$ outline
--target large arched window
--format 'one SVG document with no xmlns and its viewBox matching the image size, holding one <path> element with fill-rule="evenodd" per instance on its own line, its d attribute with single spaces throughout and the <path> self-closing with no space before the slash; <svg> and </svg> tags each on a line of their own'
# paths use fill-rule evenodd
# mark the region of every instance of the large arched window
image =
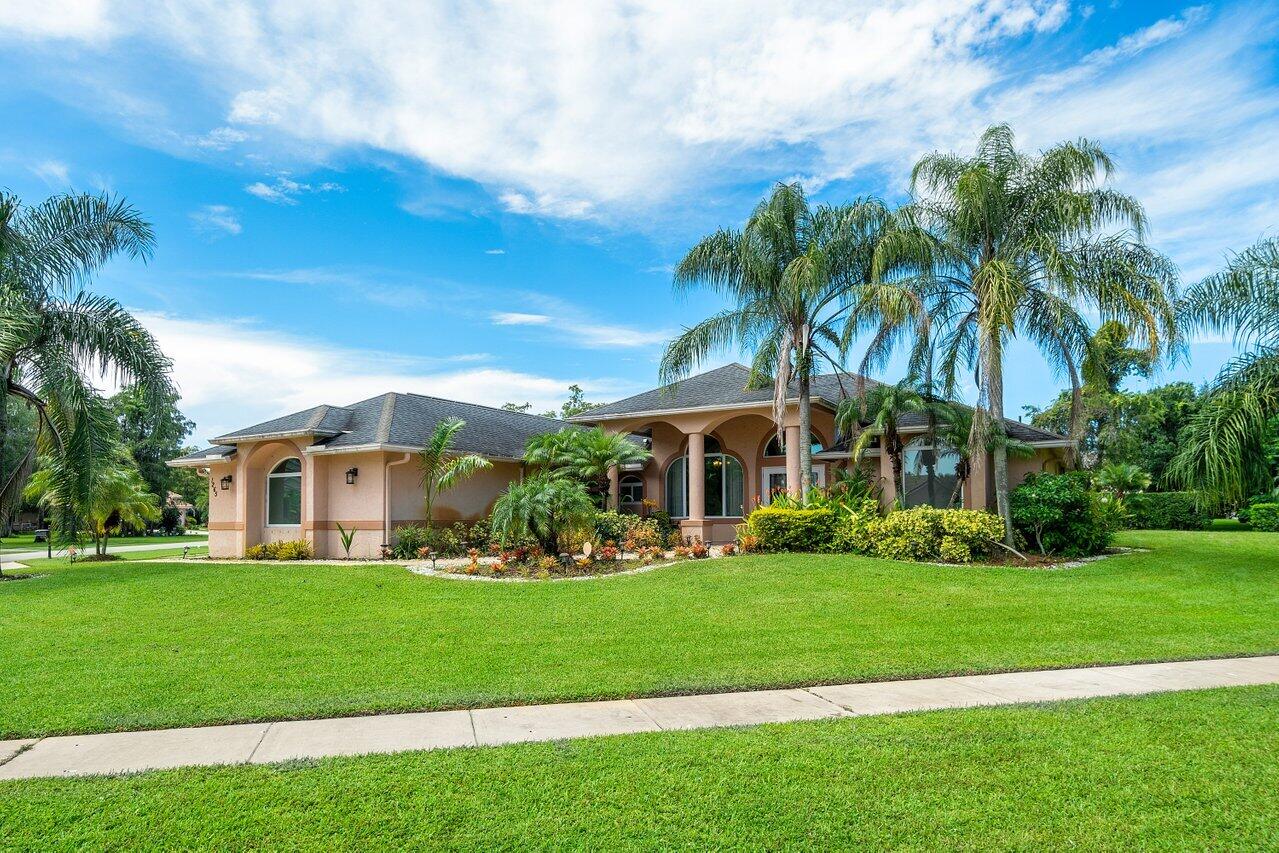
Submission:
<svg viewBox="0 0 1279 853">
<path fill-rule="evenodd" d="M 705 443 L 704 492 L 706 517 L 741 517 L 743 509 L 744 481 L 742 467 L 735 457 L 723 452 L 719 443 L 714 437 L 706 436 Z M 666 510 L 673 517 L 688 517 L 688 459 L 686 455 L 671 463 L 666 475 Z"/>
<path fill-rule="evenodd" d="M 290 458 L 282 461 L 268 474 L 266 495 L 267 505 L 267 525 L 272 526 L 295 526 L 300 524 L 301 508 L 301 462 L 296 458 Z"/>
<path fill-rule="evenodd" d="M 956 493 L 957 473 L 961 457 L 950 448 L 940 444 L 936 449 L 925 436 L 911 441 L 903 451 L 901 494 L 903 506 L 929 505 L 940 508 L 949 507 L 953 495 L 962 505 L 962 488 Z"/>
<path fill-rule="evenodd" d="M 775 433 L 765 449 L 764 456 L 769 457 L 783 457 L 785 454 L 784 443 L 779 440 L 778 436 Z M 823 449 L 822 443 L 814 436 L 811 445 L 811 452 L 814 454 L 821 452 Z"/>
</svg>

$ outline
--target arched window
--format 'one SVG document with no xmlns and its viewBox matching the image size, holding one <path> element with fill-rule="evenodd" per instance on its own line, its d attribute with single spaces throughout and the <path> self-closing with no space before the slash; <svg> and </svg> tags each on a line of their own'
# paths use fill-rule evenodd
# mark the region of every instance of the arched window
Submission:
<svg viewBox="0 0 1279 853">
<path fill-rule="evenodd" d="M 911 441 L 903 451 L 901 495 L 904 507 L 929 505 L 940 508 L 950 507 L 952 496 L 962 505 L 962 489 L 956 490 L 960 457 L 955 451 L 944 445 L 934 448 L 925 436 Z"/>
<path fill-rule="evenodd" d="M 301 508 L 301 464 L 298 458 L 289 458 L 278 463 L 267 477 L 267 488 L 266 492 L 267 508 L 267 526 L 295 526 L 300 524 Z"/>
<path fill-rule="evenodd" d="M 705 443 L 704 496 L 706 517 L 741 517 L 743 509 L 744 481 L 742 466 L 735 457 L 723 452 L 719 443 L 714 437 L 706 436 Z M 673 517 L 688 517 L 688 460 L 686 455 L 671 463 L 666 475 L 666 510 Z"/>
<path fill-rule="evenodd" d="M 778 436 L 775 433 L 766 447 L 764 455 L 767 457 L 783 457 L 785 454 L 784 443 L 779 440 Z M 823 449 L 822 443 L 814 436 L 811 445 L 811 452 L 814 454 L 821 452 Z"/>
<path fill-rule="evenodd" d="M 644 487 L 643 480 L 638 476 L 631 474 L 622 477 L 619 484 L 620 503 L 624 505 L 636 505 L 642 502 L 644 494 Z"/>
</svg>

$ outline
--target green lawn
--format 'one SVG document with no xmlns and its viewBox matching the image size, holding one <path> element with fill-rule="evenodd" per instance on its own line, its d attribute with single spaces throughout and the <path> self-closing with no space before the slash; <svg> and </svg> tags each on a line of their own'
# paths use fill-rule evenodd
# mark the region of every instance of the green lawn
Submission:
<svg viewBox="0 0 1279 853">
<path fill-rule="evenodd" d="M 1149 696 L 693 732 L 660 733 L 547 744 L 299 762 L 278 766 L 169 771 L 122 777 L 0 783 L 0 834 L 7 848 L 317 849 L 456 848 L 708 849 L 721 847 L 843 849 L 901 847 L 945 849 L 1277 849 L 1279 840 L 1279 686 Z"/>
<path fill-rule="evenodd" d="M 208 556 L 208 546 L 201 541 L 178 544 L 171 548 L 134 552 L 128 552 L 110 555 L 116 558 L 115 562 L 130 562 L 162 560 L 170 560 L 175 557 L 183 557 L 183 547 L 187 548 L 187 558 L 200 558 Z M 22 564 L 32 571 L 37 571 L 42 574 L 56 568 L 69 568 L 73 565 L 69 557 L 64 555 L 50 559 L 45 558 L 25 559 Z M 80 567 L 87 565 L 78 557 L 75 566 Z M 24 569 L 23 573 L 30 573 Z"/>
<path fill-rule="evenodd" d="M 109 547 L 136 545 L 191 542 L 207 542 L 207 534 L 185 534 L 172 536 L 134 536 L 112 537 L 108 542 Z M 35 543 L 33 532 L 5 537 L 0 541 L 0 553 L 20 552 L 46 549 L 45 543 Z M 65 546 L 55 542 L 54 551 L 64 550 Z M 84 547 L 92 551 L 92 544 L 90 540 Z"/>
<path fill-rule="evenodd" d="M 154 561 L 50 567 L 46 577 L 0 584 L 0 737 L 172 726 L 217 722 L 611 697 L 1097 663 L 1215 656 L 1279 651 L 1279 540 L 1269 533 L 1127 533 L 1124 542 L 1153 549 L 1062 571 L 914 565 L 843 556 L 761 556 L 686 563 L 635 576 L 552 583 L 494 584 L 420 577 L 397 566 L 363 563 L 333 566 Z"/>
</svg>

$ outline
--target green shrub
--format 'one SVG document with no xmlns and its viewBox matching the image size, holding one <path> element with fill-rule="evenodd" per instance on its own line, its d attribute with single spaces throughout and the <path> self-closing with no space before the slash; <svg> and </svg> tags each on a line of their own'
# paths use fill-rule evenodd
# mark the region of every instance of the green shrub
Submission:
<svg viewBox="0 0 1279 853">
<path fill-rule="evenodd" d="M 1203 530 L 1210 524 L 1212 517 L 1202 496 L 1194 492 L 1163 492 L 1159 493 L 1137 493 L 1129 495 L 1124 502 L 1128 517 L 1125 524 L 1134 529 Z"/>
<path fill-rule="evenodd" d="M 748 532 L 758 538 L 761 550 L 774 551 L 794 551 L 811 552 L 831 550 L 834 540 L 836 515 L 831 509 L 793 509 L 768 506 L 756 509 L 747 517 Z"/>
<path fill-rule="evenodd" d="M 855 505 L 846 503 L 848 511 L 838 514 L 831 550 L 843 553 L 869 554 L 873 551 L 871 535 L 881 518 L 879 501 L 874 498 L 868 498 Z"/>
<path fill-rule="evenodd" d="M 1279 503 L 1257 503 L 1250 506 L 1250 523 L 1253 530 L 1271 532 L 1279 532 Z"/>
<path fill-rule="evenodd" d="M 398 559 L 416 559 L 421 548 L 429 548 L 439 557 L 459 557 L 465 555 L 468 546 L 455 529 L 444 527 L 431 527 L 415 524 L 399 526 L 395 531 L 396 539 L 392 554 Z"/>
<path fill-rule="evenodd" d="M 262 560 L 275 559 L 273 547 L 275 543 L 265 543 L 251 546 L 247 548 L 244 555 L 246 559 L 255 560 Z"/>
<path fill-rule="evenodd" d="M 1101 553 L 1110 543 L 1121 519 L 1119 501 L 1088 491 L 1088 474 L 1082 472 L 1070 472 L 1063 474 L 1031 474 L 1009 496 L 1014 525 L 1039 551 L 1071 557 Z"/>
<path fill-rule="evenodd" d="M 609 510 L 596 513 L 594 521 L 594 531 L 597 540 L 602 543 L 609 541 L 618 542 L 625 541 L 630 525 L 627 517 L 615 511 Z"/>
<path fill-rule="evenodd" d="M 660 545 L 667 540 L 662 533 L 658 521 L 653 518 L 644 518 L 634 514 L 611 511 L 603 511 L 596 514 L 594 522 L 594 537 L 597 545 L 601 546 L 610 541 L 619 546 L 624 546 L 628 541 L 633 542 L 636 547 L 651 547 Z"/>
<path fill-rule="evenodd" d="M 839 519 L 834 538 L 834 549 L 889 559 L 916 561 L 970 562 L 977 556 L 989 554 L 1003 536 L 1003 525 L 998 517 L 986 512 L 970 510 L 945 510 L 924 506 L 891 512 L 883 518 L 879 517 L 877 503 L 873 501 L 861 505 L 860 511 L 851 513 Z"/>
<path fill-rule="evenodd" d="M 678 532 L 678 526 L 671 517 L 669 513 L 664 510 L 658 510 L 653 512 L 649 515 L 649 519 L 656 523 L 659 533 L 663 540 L 667 539 L 671 533 Z"/>
</svg>

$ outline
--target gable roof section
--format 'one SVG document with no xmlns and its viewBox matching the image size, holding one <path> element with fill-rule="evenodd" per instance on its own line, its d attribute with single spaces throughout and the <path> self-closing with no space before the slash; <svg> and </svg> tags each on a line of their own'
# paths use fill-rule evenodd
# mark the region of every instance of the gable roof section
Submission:
<svg viewBox="0 0 1279 853">
<path fill-rule="evenodd" d="M 456 450 L 501 459 L 520 459 L 528 438 L 574 425 L 555 419 L 422 395 L 391 392 L 346 406 L 319 406 L 277 418 L 215 438 L 217 446 L 173 460 L 173 464 L 189 465 L 227 458 L 235 452 L 234 443 L 277 437 L 312 437 L 314 448 L 321 452 L 338 452 L 384 447 L 418 450 L 422 447 L 440 421 L 449 418 L 461 418 L 466 423 L 455 439 Z"/>
</svg>

